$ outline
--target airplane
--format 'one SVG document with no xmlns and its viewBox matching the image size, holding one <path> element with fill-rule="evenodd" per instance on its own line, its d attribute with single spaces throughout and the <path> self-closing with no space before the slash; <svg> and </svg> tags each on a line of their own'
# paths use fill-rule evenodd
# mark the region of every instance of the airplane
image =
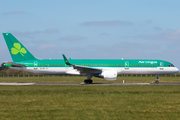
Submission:
<svg viewBox="0 0 180 120">
<path fill-rule="evenodd" d="M 159 75 L 166 74 L 171 74 L 178 73 L 179 71 L 180 70 L 171 63 L 167 61 L 162 60 L 146 59 L 67 59 L 65 55 L 63 54 L 62 53 L 63 59 L 38 59 L 33 56 L 24 46 L 24 45 L 19 42 L 11 33 L 3 33 L 3 35 L 12 58 L 13 62 L 3 62 L 2 66 L 8 67 L 14 69 L 21 70 L 29 72 L 41 74 L 58 75 L 86 75 L 88 79 L 84 80 L 84 83 L 89 84 L 93 83 L 94 82 L 90 79 L 94 76 L 95 77 L 102 78 L 106 80 L 116 80 L 118 75 L 127 74 L 147 74 L 152 74 L 157 75 L 157 79 L 156 79 L 155 83 L 159 83 Z"/>
</svg>

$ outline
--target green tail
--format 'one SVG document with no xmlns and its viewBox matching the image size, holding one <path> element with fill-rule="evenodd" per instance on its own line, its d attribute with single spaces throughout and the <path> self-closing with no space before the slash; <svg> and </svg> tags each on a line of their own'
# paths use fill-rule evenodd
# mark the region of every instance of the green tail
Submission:
<svg viewBox="0 0 180 120">
<path fill-rule="evenodd" d="M 8 47 L 9 51 L 14 62 L 24 61 L 29 60 L 34 60 L 36 59 L 23 45 L 10 33 L 3 33 L 4 38 Z"/>
</svg>

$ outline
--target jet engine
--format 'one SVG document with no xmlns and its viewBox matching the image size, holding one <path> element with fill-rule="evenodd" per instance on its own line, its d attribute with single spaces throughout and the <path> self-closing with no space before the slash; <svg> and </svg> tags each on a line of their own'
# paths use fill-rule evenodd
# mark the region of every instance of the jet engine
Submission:
<svg viewBox="0 0 180 120">
<path fill-rule="evenodd" d="M 116 80 L 117 78 L 117 71 L 105 70 L 107 71 L 102 71 L 102 73 L 97 75 L 94 76 L 96 77 L 104 78 L 106 80 Z"/>
</svg>

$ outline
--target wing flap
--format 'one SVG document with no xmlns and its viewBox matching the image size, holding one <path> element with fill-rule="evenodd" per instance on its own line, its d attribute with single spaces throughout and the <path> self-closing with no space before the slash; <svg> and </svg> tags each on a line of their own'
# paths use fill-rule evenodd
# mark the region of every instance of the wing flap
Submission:
<svg viewBox="0 0 180 120">
<path fill-rule="evenodd" d="M 91 71 L 103 71 L 101 70 L 102 69 L 89 67 L 77 65 L 72 65 L 74 69 L 80 70 Z"/>
</svg>

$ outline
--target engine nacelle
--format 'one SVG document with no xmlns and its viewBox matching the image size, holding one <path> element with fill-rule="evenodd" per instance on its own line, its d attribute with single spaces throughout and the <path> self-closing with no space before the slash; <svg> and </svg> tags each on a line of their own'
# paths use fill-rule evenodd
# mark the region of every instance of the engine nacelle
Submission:
<svg viewBox="0 0 180 120">
<path fill-rule="evenodd" d="M 106 80 L 116 80 L 117 78 L 117 71 L 107 70 L 105 71 L 103 71 L 100 75 L 99 73 L 99 77 L 101 77 L 105 79 Z M 98 77 L 98 76 L 97 75 L 97 77 Z"/>
</svg>

